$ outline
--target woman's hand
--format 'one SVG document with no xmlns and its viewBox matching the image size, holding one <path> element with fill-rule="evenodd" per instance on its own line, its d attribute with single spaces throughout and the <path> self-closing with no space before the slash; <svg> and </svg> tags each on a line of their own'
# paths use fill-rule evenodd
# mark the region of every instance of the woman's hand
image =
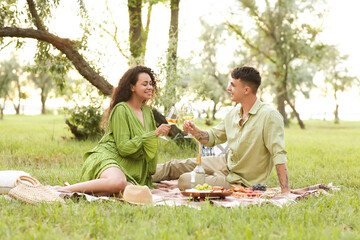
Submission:
<svg viewBox="0 0 360 240">
<path fill-rule="evenodd" d="M 168 124 L 161 124 L 155 131 L 156 137 L 161 136 L 159 135 L 164 134 L 166 136 L 167 136 L 171 128 L 172 127 Z"/>
</svg>

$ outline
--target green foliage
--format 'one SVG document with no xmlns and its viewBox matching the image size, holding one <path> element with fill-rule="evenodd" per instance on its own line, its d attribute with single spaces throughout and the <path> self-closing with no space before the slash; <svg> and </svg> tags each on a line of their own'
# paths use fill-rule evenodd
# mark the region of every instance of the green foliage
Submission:
<svg viewBox="0 0 360 240">
<path fill-rule="evenodd" d="M 36 72 L 40 71 L 45 73 L 51 74 L 52 78 L 60 89 L 64 88 L 66 83 L 65 82 L 66 76 L 68 72 L 72 67 L 71 63 L 66 57 L 63 53 L 59 53 L 51 44 L 44 42 L 39 41 L 37 44 L 38 51 L 36 53 L 35 57 L 36 67 L 31 71 Z"/>
<path fill-rule="evenodd" d="M 360 216 L 354 213 L 359 212 L 360 182 L 358 175 L 360 168 L 358 163 L 360 135 L 359 122 L 342 122 L 339 126 L 327 121 L 306 121 L 308 129 L 304 131 L 293 125 L 286 129 L 286 146 L 288 153 L 288 169 L 291 188 L 300 188 L 315 184 L 332 182 L 336 186 L 340 186 L 341 190 L 329 196 L 310 197 L 295 204 L 281 208 L 270 204 L 240 208 L 226 208 L 205 204 L 200 210 L 185 206 L 168 207 L 164 206 L 136 206 L 121 202 L 89 202 L 81 199 L 77 202 L 68 199 L 65 204 L 42 204 L 32 205 L 14 201 L 9 202 L 0 196 L 0 236 L 4 239 L 98 239 L 217 239 L 357 239 L 360 234 Z M 70 133 L 65 129 L 62 116 L 11 116 L 0 122 L 0 170 L 15 169 L 27 171 L 46 185 L 60 185 L 67 181 L 72 184 L 79 182 L 83 154 L 94 147 L 97 142 L 89 140 L 79 142 L 70 140 Z M 159 158 L 161 162 L 174 158 L 194 157 L 197 153 L 178 148 L 176 144 L 160 140 Z M 278 186 L 278 181 L 274 170 L 267 186 L 272 187 Z"/>
<path fill-rule="evenodd" d="M 183 96 L 187 96 L 192 93 L 188 90 L 189 79 L 189 75 L 187 69 L 189 62 L 186 60 L 180 59 L 176 59 L 176 70 L 174 67 L 174 60 L 170 60 L 170 65 L 168 60 L 165 61 L 163 60 L 158 63 L 160 69 L 159 72 L 158 96 L 155 100 L 155 107 L 159 107 L 163 106 L 166 113 L 169 108 L 175 104 L 180 101 Z"/>
<path fill-rule="evenodd" d="M 22 89 L 27 83 L 25 78 L 19 78 L 24 74 L 24 69 L 21 65 L 16 55 L 12 54 L 9 60 L 7 60 L 2 63 L 0 75 L 0 99 L 6 100 L 11 100 L 15 109 L 16 113 L 19 114 L 20 109 L 21 99 L 26 99 L 29 95 Z M 4 105 L 0 105 L 0 108 L 3 109 Z"/>
<path fill-rule="evenodd" d="M 61 93 L 68 103 L 71 107 L 67 107 L 64 109 L 66 116 L 67 114 L 70 129 L 77 139 L 81 140 L 89 138 L 98 138 L 101 136 L 102 132 L 100 125 L 101 125 L 102 115 L 104 111 L 104 102 L 107 97 L 94 90 L 94 87 L 80 79 L 75 80 L 71 79 L 68 79 L 69 84 L 67 86 Z"/>
<path fill-rule="evenodd" d="M 268 1 L 262 6 L 255 1 L 243 0 L 238 0 L 241 4 L 241 10 L 246 12 L 251 21 L 250 25 L 241 24 L 240 18 L 245 16 L 234 16 L 235 20 L 227 23 L 230 31 L 243 41 L 244 45 L 249 48 L 252 55 L 261 55 L 262 58 L 256 57 L 257 60 L 263 60 L 261 65 L 265 65 L 262 77 L 268 81 L 267 86 L 270 86 L 278 105 L 278 109 L 285 119 L 285 124 L 287 124 L 287 115 L 285 111 L 285 103 L 291 104 L 295 99 L 296 91 L 307 95 L 312 86 L 312 80 L 314 73 L 314 68 L 313 64 L 319 56 L 322 44 L 316 39 L 321 30 L 321 17 L 324 13 L 324 5 L 315 1 L 306 1 L 296 0 L 288 1 L 284 0 Z"/>
<path fill-rule="evenodd" d="M 78 106 L 66 112 L 69 114 L 68 122 L 69 121 L 71 125 L 76 126 L 77 135 L 74 136 L 78 139 L 81 140 L 89 138 L 98 138 L 101 136 L 102 132 L 100 127 L 101 123 L 102 115 L 103 113 L 101 107 L 97 106 L 93 106 Z"/>
<path fill-rule="evenodd" d="M 36 64 L 38 65 L 27 66 L 27 71 L 31 73 L 28 77 L 29 80 L 32 81 L 36 88 L 39 88 L 41 92 L 40 95 L 41 102 L 42 106 L 42 114 L 46 114 L 46 109 L 45 105 L 49 95 L 52 90 L 54 90 L 55 85 L 53 75 L 51 71 L 49 71 L 49 66 L 47 66 L 47 64 L 40 65 L 42 64 Z"/>
<path fill-rule="evenodd" d="M 343 92 L 348 89 L 356 85 L 360 86 L 360 82 L 359 78 L 350 74 L 345 64 L 348 57 L 347 55 L 341 55 L 338 49 L 334 45 L 324 46 L 324 51 L 323 56 L 320 61 L 320 66 L 322 70 L 324 77 L 325 86 L 322 90 L 326 95 L 330 92 L 333 97 L 335 101 L 334 112 L 334 122 L 338 124 L 340 120 L 338 115 L 339 109 L 338 93 Z"/>
<path fill-rule="evenodd" d="M 19 2 L 15 0 L 7 0 L 5 1 L 1 1 L 0 4 L 0 27 L 10 26 L 14 26 L 20 22 L 19 16 L 23 14 L 24 13 L 20 10 L 17 9 L 21 9 L 21 4 L 17 3 Z"/>
<path fill-rule="evenodd" d="M 13 69 L 10 64 L 9 61 L 2 61 L 0 65 L 0 99 L 3 99 L 7 97 L 10 85 L 11 82 L 14 77 L 16 77 L 16 74 L 13 73 L 12 70 Z"/>
<path fill-rule="evenodd" d="M 197 99 L 204 101 L 209 100 L 213 102 L 213 110 L 201 109 L 207 113 L 208 119 L 211 114 L 212 119 L 215 119 L 215 114 L 218 109 L 227 102 L 229 102 L 229 96 L 227 91 L 228 79 L 228 73 L 224 73 L 219 70 L 218 61 L 217 63 L 219 46 L 224 44 L 225 35 L 224 37 L 224 29 L 223 25 L 211 26 L 201 19 L 202 28 L 203 27 L 200 39 L 203 45 L 200 56 L 201 57 L 200 66 L 193 66 L 189 68 L 191 72 L 189 86 L 191 87 L 192 91 L 196 93 Z M 210 123 L 210 119 L 206 120 Z"/>
</svg>

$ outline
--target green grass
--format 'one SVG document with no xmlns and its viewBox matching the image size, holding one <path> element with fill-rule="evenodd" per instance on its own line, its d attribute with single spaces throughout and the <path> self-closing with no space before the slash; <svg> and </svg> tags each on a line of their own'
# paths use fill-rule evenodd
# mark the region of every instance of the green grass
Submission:
<svg viewBox="0 0 360 240">
<path fill-rule="evenodd" d="M 360 181 L 360 166 L 358 162 L 360 154 L 360 122 L 342 122 L 338 125 L 328 122 L 311 120 L 305 122 L 307 130 L 300 130 L 295 124 L 286 130 L 286 148 L 288 152 L 288 169 L 291 188 L 300 188 L 319 183 L 331 183 L 341 187 L 341 191 L 335 192 L 330 196 L 313 197 L 290 206 L 281 208 L 272 205 L 256 206 L 230 209 L 205 205 L 200 211 L 185 206 L 177 207 L 165 207 L 135 206 L 118 202 L 91 203 L 81 200 L 75 203 L 67 199 L 67 204 L 44 204 L 32 205 L 15 201 L 9 202 L 0 197 L 0 239 L 144 239 L 360 239 L 359 217 Z M 7 115 L 0 122 L 0 170 L 17 169 L 29 172 L 44 184 L 57 185 L 67 181 L 73 184 L 79 180 L 83 153 L 95 146 L 95 141 L 85 141 L 79 142 L 72 139 L 62 116 L 17 116 Z M 181 158 L 192 157 L 197 153 L 188 149 L 183 150 L 171 142 L 161 141 L 159 161 L 166 161 L 172 158 Z M 274 170 L 267 184 L 274 187 L 279 184 Z"/>
</svg>

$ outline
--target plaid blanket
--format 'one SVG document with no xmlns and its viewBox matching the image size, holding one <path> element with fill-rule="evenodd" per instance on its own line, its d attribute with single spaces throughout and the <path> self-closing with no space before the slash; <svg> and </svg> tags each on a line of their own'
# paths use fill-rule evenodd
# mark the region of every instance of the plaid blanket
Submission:
<svg viewBox="0 0 360 240">
<path fill-rule="evenodd" d="M 334 186 L 331 183 L 327 185 L 325 184 L 319 184 L 312 186 L 304 188 L 292 190 L 290 195 L 283 195 L 279 188 L 273 188 L 268 192 L 273 192 L 273 195 L 269 195 L 265 198 L 256 197 L 254 198 L 228 196 L 225 199 L 211 198 L 206 199 L 215 206 L 232 207 L 245 207 L 251 205 L 273 204 L 280 207 L 290 204 L 294 203 L 309 196 L 319 196 L 320 194 L 329 195 L 329 191 L 340 190 L 339 188 Z M 184 196 L 178 188 L 177 185 L 177 180 L 173 180 L 171 181 L 163 181 L 158 184 L 156 188 L 151 190 L 155 204 L 156 205 L 163 205 L 174 206 L 185 205 L 191 207 L 200 208 L 202 204 L 206 204 L 208 201 L 197 201 L 191 198 Z"/>
<path fill-rule="evenodd" d="M 203 201 L 186 196 L 182 194 L 177 185 L 177 180 L 173 180 L 169 181 L 163 181 L 158 184 L 155 189 L 150 189 L 153 197 L 153 206 L 160 206 L 164 205 L 171 206 L 180 206 L 182 205 L 195 208 L 200 209 L 203 204 L 209 203 L 215 206 L 230 207 L 245 207 L 251 205 L 273 204 L 280 207 L 295 203 L 310 196 L 318 196 L 321 194 L 330 195 L 329 191 L 340 190 L 339 188 L 332 185 L 332 183 L 328 184 L 318 184 L 313 186 L 292 190 L 290 195 L 285 195 L 281 194 L 280 188 L 272 188 L 268 189 L 271 194 L 267 194 L 266 197 L 242 197 L 228 196 L 224 199 L 214 198 L 207 198 Z M 110 197 L 98 197 L 84 193 L 68 192 L 59 192 L 52 189 L 53 192 L 64 198 L 69 198 L 75 200 L 75 201 L 83 198 L 90 202 L 93 201 L 124 201 L 123 199 Z"/>
</svg>

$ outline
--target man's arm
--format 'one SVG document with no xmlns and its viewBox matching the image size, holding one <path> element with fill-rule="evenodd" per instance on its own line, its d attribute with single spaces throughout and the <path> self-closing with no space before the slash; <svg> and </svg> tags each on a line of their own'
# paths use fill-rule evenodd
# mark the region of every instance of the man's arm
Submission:
<svg viewBox="0 0 360 240">
<path fill-rule="evenodd" d="M 200 143 L 204 145 L 204 144 L 208 143 L 209 139 L 209 135 L 207 131 L 202 130 L 197 127 L 193 122 L 189 121 L 185 121 L 183 125 L 183 127 L 184 131 L 189 133 L 193 135 Z"/>
<path fill-rule="evenodd" d="M 209 135 L 207 131 L 202 130 L 198 129 L 199 130 L 195 130 L 192 134 L 200 143 L 204 145 L 204 144 L 208 143 L 209 139 Z"/>
<path fill-rule="evenodd" d="M 277 174 L 280 184 L 282 192 L 283 193 L 290 193 L 290 191 L 288 177 L 287 171 L 286 164 L 279 164 L 275 166 L 277 167 L 276 168 Z"/>
</svg>

